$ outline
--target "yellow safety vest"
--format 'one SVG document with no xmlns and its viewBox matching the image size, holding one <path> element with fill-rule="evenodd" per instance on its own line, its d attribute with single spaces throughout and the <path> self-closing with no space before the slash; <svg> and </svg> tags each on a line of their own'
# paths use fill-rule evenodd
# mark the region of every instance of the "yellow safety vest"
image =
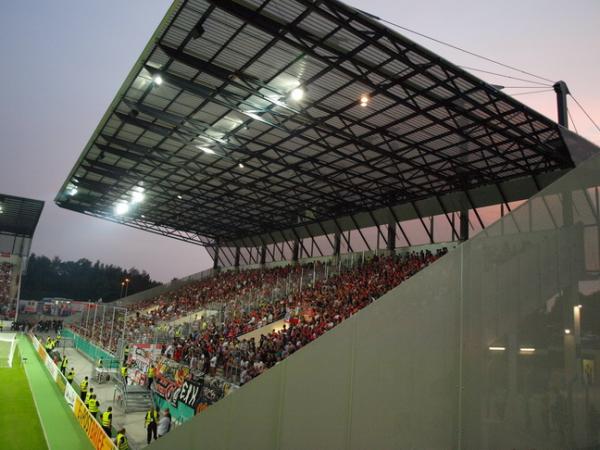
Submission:
<svg viewBox="0 0 600 450">
<path fill-rule="evenodd" d="M 119 450 L 129 450 L 129 448 L 126 436 L 124 434 L 118 433 L 116 439 L 117 446 Z"/>
<path fill-rule="evenodd" d="M 89 401 L 89 408 L 90 412 L 95 413 L 93 412 L 98 412 L 98 403 L 97 399 L 93 398 L 92 397 Z"/>
<path fill-rule="evenodd" d="M 85 402 L 84 400 L 85 405 L 89 408 L 89 403 L 91 399 L 91 395 L 92 395 L 89 391 L 86 395 Z"/>
<path fill-rule="evenodd" d="M 123 378 L 127 377 L 127 367 L 122 367 L 121 369 L 121 373 Z"/>
<path fill-rule="evenodd" d="M 68 363 L 68 357 L 67 359 L 66 357 L 62 359 L 61 364 L 61 369 L 66 367 Z"/>
<path fill-rule="evenodd" d="M 86 380 L 84 379 L 80 384 L 81 393 L 82 392 L 87 392 L 88 386 L 88 380 Z"/>
<path fill-rule="evenodd" d="M 153 379 L 154 377 L 154 368 L 152 367 L 151 366 L 148 370 L 148 378 Z"/>
<path fill-rule="evenodd" d="M 152 422 L 157 423 L 158 421 L 158 415 L 156 411 L 155 410 L 153 415 L 152 412 L 153 411 L 148 411 L 146 414 L 145 423 L 146 427 Z"/>
<path fill-rule="evenodd" d="M 109 411 L 105 411 L 102 415 L 102 426 L 105 427 L 110 427 L 111 425 L 111 414 L 113 414 Z"/>
<path fill-rule="evenodd" d="M 71 371 L 67 374 L 67 381 L 72 382 L 74 378 L 74 373 L 75 372 Z"/>
</svg>

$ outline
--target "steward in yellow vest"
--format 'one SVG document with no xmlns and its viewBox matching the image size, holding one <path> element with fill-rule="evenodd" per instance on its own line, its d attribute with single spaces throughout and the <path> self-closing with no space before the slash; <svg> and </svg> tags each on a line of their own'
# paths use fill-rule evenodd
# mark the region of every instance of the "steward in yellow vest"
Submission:
<svg viewBox="0 0 600 450">
<path fill-rule="evenodd" d="M 116 443 L 118 450 L 129 450 L 129 448 L 127 438 L 125 435 L 126 431 L 124 427 L 122 429 L 118 431 L 118 433 L 116 437 Z"/>
<path fill-rule="evenodd" d="M 93 388 L 90 387 L 84 402 L 87 407 L 89 408 L 89 401 L 92 397 L 94 395 L 93 390 L 94 392 Z"/>
<path fill-rule="evenodd" d="M 151 444 L 152 436 L 156 441 L 157 437 L 158 413 L 156 409 L 153 408 L 146 412 L 145 421 L 145 426 L 147 429 L 147 444 Z"/>
<path fill-rule="evenodd" d="M 128 371 L 127 366 L 123 365 L 121 368 L 121 373 L 123 380 L 125 386 L 127 386 Z"/>
<path fill-rule="evenodd" d="M 149 366 L 147 373 L 148 383 L 148 389 L 151 389 L 151 386 L 154 380 L 155 374 L 155 370 L 153 366 Z"/>
<path fill-rule="evenodd" d="M 112 437 L 112 433 L 111 429 L 112 423 L 112 407 L 108 407 L 108 409 L 102 414 L 101 419 L 101 423 L 102 427 L 109 437 Z"/>
<path fill-rule="evenodd" d="M 92 394 L 90 399 L 88 403 L 90 412 L 95 419 L 99 410 L 100 403 L 97 399 L 95 394 Z"/>
<path fill-rule="evenodd" d="M 60 368 L 61 372 L 64 376 L 68 363 L 68 359 L 64 354 L 60 364 Z"/>
<path fill-rule="evenodd" d="M 85 402 L 88 389 L 89 382 L 87 376 L 85 376 L 85 378 L 81 381 L 80 386 L 80 397 L 83 402 L 84 400 Z"/>
</svg>

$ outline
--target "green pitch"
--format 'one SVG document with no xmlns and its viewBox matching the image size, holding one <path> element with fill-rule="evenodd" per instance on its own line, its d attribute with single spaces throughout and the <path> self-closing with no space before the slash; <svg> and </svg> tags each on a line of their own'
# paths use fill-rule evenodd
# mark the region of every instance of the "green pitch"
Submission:
<svg viewBox="0 0 600 450">
<path fill-rule="evenodd" d="M 0 369 L 0 440 L 0 450 L 92 450 L 92 445 L 79 425 L 56 384 L 50 377 L 44 365 L 41 361 L 31 343 L 25 336 L 19 336 L 18 350 L 20 355 L 27 360 L 24 364 L 20 364 L 20 356 L 16 353 L 12 369 Z M 36 398 L 34 402 L 31 390 Z"/>
<path fill-rule="evenodd" d="M 0 369 L 0 416 L 0 447 L 4 450 L 20 449 L 45 450 L 47 446 L 23 366 L 20 363 L 20 355 L 18 346 L 14 354 L 13 367 Z"/>
</svg>

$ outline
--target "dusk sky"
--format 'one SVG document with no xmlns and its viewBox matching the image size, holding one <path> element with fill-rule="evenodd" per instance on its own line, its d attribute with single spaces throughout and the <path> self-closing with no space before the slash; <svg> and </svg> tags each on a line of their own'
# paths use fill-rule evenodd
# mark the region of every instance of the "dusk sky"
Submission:
<svg viewBox="0 0 600 450">
<path fill-rule="evenodd" d="M 0 8 L 0 56 L 2 63 L 0 74 L 0 193 L 45 200 L 46 204 L 33 244 L 33 252 L 68 259 L 84 258 L 147 270 L 155 280 L 166 281 L 208 268 L 212 261 L 203 248 L 154 235 L 58 208 L 52 200 L 140 53 L 171 3 L 165 0 L 70 0 L 22 1 L 4 2 Z M 509 0 L 494 2 L 475 0 L 412 2 L 401 0 L 351 0 L 350 4 L 392 22 L 553 80 L 565 80 L 573 93 L 596 121 L 600 121 L 600 0 L 577 0 L 567 3 L 562 0 Z M 404 31 L 406 36 L 435 51 L 456 64 L 536 80 L 530 77 L 458 52 Z M 515 97 L 551 118 L 556 119 L 554 92 L 543 92 Z M 579 134 L 600 145 L 600 134 L 572 101 L 569 107 Z M 526 86 L 530 83 L 474 72 L 484 80 L 506 86 Z M 528 92 L 533 89 L 506 88 L 509 94 Z"/>
</svg>

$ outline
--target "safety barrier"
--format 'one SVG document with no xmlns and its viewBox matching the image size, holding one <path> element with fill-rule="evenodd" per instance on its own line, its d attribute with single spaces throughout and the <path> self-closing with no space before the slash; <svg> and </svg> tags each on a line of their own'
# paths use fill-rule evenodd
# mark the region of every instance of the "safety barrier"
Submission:
<svg viewBox="0 0 600 450">
<path fill-rule="evenodd" d="M 72 411 L 81 427 L 85 432 L 93 446 L 97 450 L 116 450 L 116 446 L 110 438 L 104 431 L 98 421 L 92 416 L 87 408 L 83 403 L 75 390 L 66 379 L 38 339 L 35 335 L 30 334 L 29 336 L 38 355 L 48 371 L 51 377 L 56 383 L 66 402 Z"/>
<path fill-rule="evenodd" d="M 115 356 L 102 348 L 92 343 L 74 331 L 69 329 L 64 329 L 61 334 L 65 337 L 73 339 L 74 347 L 75 348 L 91 360 L 95 362 L 100 359 L 102 359 L 104 368 L 113 368 L 119 366 L 119 361 Z"/>
</svg>

